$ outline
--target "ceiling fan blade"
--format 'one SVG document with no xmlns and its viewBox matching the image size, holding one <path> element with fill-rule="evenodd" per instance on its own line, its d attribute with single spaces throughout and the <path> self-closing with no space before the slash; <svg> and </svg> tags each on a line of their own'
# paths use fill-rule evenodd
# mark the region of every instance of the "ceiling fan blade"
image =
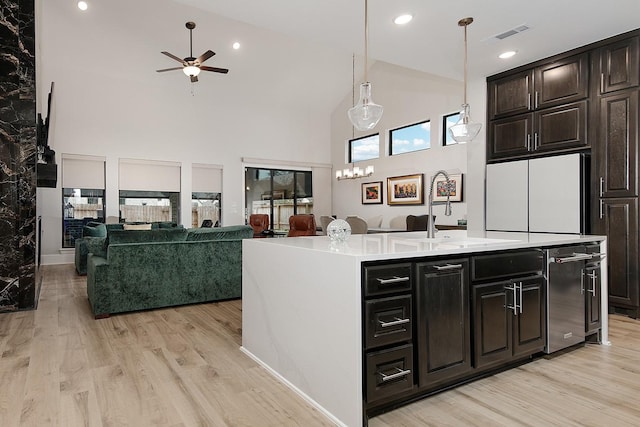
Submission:
<svg viewBox="0 0 640 427">
<path fill-rule="evenodd" d="M 179 62 L 184 64 L 185 62 L 184 60 L 168 52 L 164 51 L 161 52 L 161 53 Z"/>
<path fill-rule="evenodd" d="M 200 66 L 200 69 L 205 71 L 209 71 L 221 73 L 225 74 L 228 73 L 229 70 L 224 68 L 211 67 L 207 66 Z"/>
<path fill-rule="evenodd" d="M 174 70 L 181 70 L 184 68 L 182 67 L 172 67 L 174 68 L 170 68 L 157 70 L 155 71 L 159 72 L 164 72 Z"/>
<path fill-rule="evenodd" d="M 198 80 L 197 76 L 190 76 L 190 79 L 192 83 L 195 82 L 199 81 Z"/>
<path fill-rule="evenodd" d="M 210 58 L 215 55 L 215 52 L 211 51 L 212 50 L 208 50 L 205 52 L 196 59 L 195 62 L 198 63 L 202 64 L 202 63 Z"/>
</svg>

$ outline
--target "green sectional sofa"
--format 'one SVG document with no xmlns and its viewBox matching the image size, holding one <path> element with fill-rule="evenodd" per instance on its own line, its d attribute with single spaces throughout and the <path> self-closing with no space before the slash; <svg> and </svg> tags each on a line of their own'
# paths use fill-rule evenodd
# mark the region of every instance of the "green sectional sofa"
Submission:
<svg viewBox="0 0 640 427">
<path fill-rule="evenodd" d="M 179 305 L 237 298 L 241 297 L 242 277 L 242 239 L 253 237 L 253 229 L 249 226 L 231 226 L 219 228 L 193 229 L 122 230 L 111 230 L 101 253 L 99 248 L 87 256 L 87 294 L 95 318 L 107 317 L 111 314 Z"/>
<path fill-rule="evenodd" d="M 124 223 L 109 224 L 105 224 L 97 222 L 89 222 L 83 228 L 83 237 L 75 240 L 75 264 L 76 270 L 79 275 L 86 275 L 87 271 L 87 257 L 89 253 L 95 253 L 95 251 L 103 252 L 101 246 L 105 243 L 104 239 L 96 239 L 96 237 L 101 238 L 107 237 L 109 231 L 116 230 L 124 230 Z M 169 222 L 151 222 L 151 229 L 162 229 L 181 228 L 184 226 Z M 138 223 L 131 223 L 137 225 Z"/>
</svg>

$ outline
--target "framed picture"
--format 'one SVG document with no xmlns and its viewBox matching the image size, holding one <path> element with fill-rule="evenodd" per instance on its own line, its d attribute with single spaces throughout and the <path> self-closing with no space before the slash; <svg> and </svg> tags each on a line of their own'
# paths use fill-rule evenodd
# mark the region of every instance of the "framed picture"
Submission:
<svg viewBox="0 0 640 427">
<path fill-rule="evenodd" d="M 423 174 L 416 174 L 414 175 L 410 175 L 387 178 L 387 205 L 420 205 L 424 204 L 423 195 Z"/>
<path fill-rule="evenodd" d="M 462 202 L 462 174 L 450 174 L 449 179 L 451 184 L 449 201 L 453 202 Z M 440 174 L 436 179 L 432 190 L 433 192 L 433 201 L 447 201 L 447 183 L 445 178 Z"/>
<path fill-rule="evenodd" d="M 382 192 L 383 194 L 382 184 L 382 180 L 377 182 L 365 183 L 362 184 L 362 204 L 381 204 L 383 199 Z"/>
</svg>

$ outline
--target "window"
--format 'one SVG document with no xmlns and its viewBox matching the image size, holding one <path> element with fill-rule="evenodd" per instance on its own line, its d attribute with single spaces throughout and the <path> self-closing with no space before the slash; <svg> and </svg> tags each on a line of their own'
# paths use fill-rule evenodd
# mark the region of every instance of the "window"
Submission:
<svg viewBox="0 0 640 427">
<path fill-rule="evenodd" d="M 308 214 L 313 213 L 312 171 L 300 171 L 246 167 L 245 172 L 246 222 L 251 214 L 268 214 L 270 219 L 270 230 L 285 232 L 289 230 L 289 216 L 296 214 Z"/>
<path fill-rule="evenodd" d="M 443 119 L 443 146 L 451 145 L 458 144 L 452 137 L 449 131 L 449 128 L 457 123 L 460 119 L 460 112 L 456 112 L 444 116 Z"/>
<path fill-rule="evenodd" d="M 350 163 L 379 158 L 379 134 L 375 134 L 349 140 L 349 157 L 348 162 Z"/>
<path fill-rule="evenodd" d="M 152 222 L 179 222 L 180 192 L 146 191 L 120 190 L 119 195 L 120 200 L 119 205 L 119 218 L 120 222 L 143 222 L 147 223 Z"/>
<path fill-rule="evenodd" d="M 62 248 L 71 248 L 75 247 L 75 240 L 82 237 L 83 227 L 89 222 L 104 222 L 104 195 L 105 191 L 102 189 L 93 189 L 63 188 L 63 237 Z"/>
<path fill-rule="evenodd" d="M 202 226 L 203 222 L 209 220 L 213 227 L 221 227 L 221 193 L 192 192 L 192 227 L 196 228 Z"/>
<path fill-rule="evenodd" d="M 75 240 L 82 237 L 84 225 L 91 221 L 105 222 L 105 207 L 104 203 L 105 189 L 105 157 L 77 155 L 63 153 L 61 157 L 62 161 L 62 243 L 63 248 L 75 248 Z"/>
<path fill-rule="evenodd" d="M 119 218 L 120 222 L 173 222 L 178 223 L 180 219 L 180 190 L 181 168 L 180 163 L 175 162 L 129 159 L 119 159 Z"/>
<path fill-rule="evenodd" d="M 192 190 L 191 213 L 191 227 L 201 227 L 204 221 L 210 222 L 211 226 L 222 226 L 221 216 L 222 190 L 222 166 L 218 165 L 194 163 L 192 166 Z"/>
<path fill-rule="evenodd" d="M 431 131 L 430 124 L 430 120 L 425 121 L 414 124 L 391 130 L 389 133 L 390 144 L 389 145 L 389 154 L 394 155 L 430 149 L 430 135 Z"/>
</svg>

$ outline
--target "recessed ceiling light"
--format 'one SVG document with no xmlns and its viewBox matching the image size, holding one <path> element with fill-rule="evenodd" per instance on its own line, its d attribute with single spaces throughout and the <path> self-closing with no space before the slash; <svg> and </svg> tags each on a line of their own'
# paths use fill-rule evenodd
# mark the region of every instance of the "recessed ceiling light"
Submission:
<svg viewBox="0 0 640 427">
<path fill-rule="evenodd" d="M 232 49 L 238 50 L 240 47 L 240 43 L 238 42 L 234 42 L 232 46 L 234 48 Z"/>
<path fill-rule="evenodd" d="M 79 1 L 77 4 L 77 6 L 80 10 L 84 11 L 87 10 L 88 6 L 87 2 L 83 1 Z"/>
<path fill-rule="evenodd" d="M 514 51 L 508 51 L 501 53 L 501 54 L 497 56 L 502 59 L 505 59 L 513 57 L 518 52 Z"/>
<path fill-rule="evenodd" d="M 404 14 L 396 17 L 393 22 L 398 25 L 402 25 L 406 24 L 412 20 L 413 16 L 410 14 Z"/>
</svg>

